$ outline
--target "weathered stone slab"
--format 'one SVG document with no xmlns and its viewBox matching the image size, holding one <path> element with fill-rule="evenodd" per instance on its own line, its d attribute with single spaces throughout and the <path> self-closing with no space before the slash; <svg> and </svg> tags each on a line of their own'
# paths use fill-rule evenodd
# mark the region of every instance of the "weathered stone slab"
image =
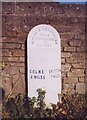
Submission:
<svg viewBox="0 0 87 120">
<path fill-rule="evenodd" d="M 44 25 L 39 25 L 35 27 L 30 31 L 27 41 L 28 63 L 28 96 L 33 97 L 33 96 L 37 96 L 37 94 L 36 90 L 39 88 L 40 88 L 46 91 L 46 104 L 49 105 L 51 103 L 56 103 L 58 100 L 58 92 L 60 95 L 61 91 L 61 71 L 60 73 L 61 67 L 61 54 L 60 49 L 61 51 L 60 44 L 60 38 L 58 33 L 53 27 L 49 25 L 46 25 L 42 24 Z"/>
</svg>

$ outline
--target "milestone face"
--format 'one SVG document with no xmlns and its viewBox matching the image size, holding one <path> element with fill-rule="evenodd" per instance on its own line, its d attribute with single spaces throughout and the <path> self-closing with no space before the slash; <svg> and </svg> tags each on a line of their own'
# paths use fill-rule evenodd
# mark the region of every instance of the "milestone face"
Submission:
<svg viewBox="0 0 87 120">
<path fill-rule="evenodd" d="M 37 94 L 36 90 L 39 88 L 40 88 L 46 91 L 46 96 L 45 100 L 48 106 L 51 103 L 56 103 L 58 100 L 58 93 L 61 93 L 61 55 L 60 38 L 58 33 L 52 26 L 43 24 L 35 27 L 31 30 L 28 36 L 27 43 L 28 67 L 28 96 L 30 97 L 37 96 Z"/>
</svg>

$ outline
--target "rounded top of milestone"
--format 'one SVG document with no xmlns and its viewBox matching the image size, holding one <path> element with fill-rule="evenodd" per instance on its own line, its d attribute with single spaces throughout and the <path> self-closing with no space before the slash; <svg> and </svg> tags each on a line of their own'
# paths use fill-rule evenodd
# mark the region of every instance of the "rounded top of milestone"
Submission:
<svg viewBox="0 0 87 120">
<path fill-rule="evenodd" d="M 44 24 L 40 24 L 40 25 L 35 26 L 29 33 L 28 37 L 30 41 L 30 47 L 32 47 L 37 48 L 35 47 L 40 48 L 47 48 L 58 47 L 58 41 L 60 38 L 60 37 L 57 31 L 56 32 L 56 28 L 55 30 L 52 26 Z"/>
</svg>

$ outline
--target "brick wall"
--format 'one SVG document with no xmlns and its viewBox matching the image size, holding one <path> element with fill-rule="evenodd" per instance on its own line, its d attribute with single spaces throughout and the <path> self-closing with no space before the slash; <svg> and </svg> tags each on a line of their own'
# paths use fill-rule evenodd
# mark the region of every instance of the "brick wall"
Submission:
<svg viewBox="0 0 87 120">
<path fill-rule="evenodd" d="M 86 55 L 85 53 L 86 57 L 86 68 L 85 72 L 86 76 L 85 74 L 85 82 L 87 87 L 87 84 L 87 3 L 85 6 L 85 25 L 86 23 L 85 28 L 85 34 L 86 32 L 85 37 L 85 44 L 86 42 L 85 47 L 85 51 Z M 86 87 L 86 91 L 87 93 L 87 88 L 86 86 L 85 89 Z"/>
<path fill-rule="evenodd" d="M 3 68 L 1 78 L 2 76 L 2 87 L 4 88 L 5 92 L 6 95 L 11 94 L 13 95 L 19 93 L 25 93 L 26 89 L 27 78 L 26 75 L 26 44 L 27 36 L 29 32 L 35 25 L 42 24 L 48 24 L 52 26 L 59 32 L 61 39 L 61 49 L 62 77 L 62 92 L 70 94 L 73 94 L 77 92 L 80 93 L 84 93 L 85 91 L 85 67 L 86 69 L 85 60 L 85 44 L 86 46 L 85 37 L 85 5 L 73 5 L 67 4 L 69 5 L 54 3 L 29 3 L 25 2 L 19 3 L 9 2 L 7 3 L 2 3 L 2 54 L 0 54 L 1 57 L 2 55 L 2 66 Z M 0 49 L 1 47 L 1 42 L 0 44 Z"/>
</svg>

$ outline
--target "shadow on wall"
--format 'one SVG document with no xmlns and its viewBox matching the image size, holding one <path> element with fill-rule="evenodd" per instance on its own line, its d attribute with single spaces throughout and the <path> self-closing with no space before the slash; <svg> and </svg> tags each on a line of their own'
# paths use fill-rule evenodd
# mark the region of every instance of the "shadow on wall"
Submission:
<svg viewBox="0 0 87 120">
<path fill-rule="evenodd" d="M 5 96 L 5 92 L 3 88 L 0 87 L 0 103 L 1 103 Z"/>
<path fill-rule="evenodd" d="M 25 91 L 28 96 L 28 78 L 27 75 L 28 77 L 27 72 L 27 61 L 28 63 L 27 58 L 27 39 L 26 37 L 25 46 Z"/>
</svg>

